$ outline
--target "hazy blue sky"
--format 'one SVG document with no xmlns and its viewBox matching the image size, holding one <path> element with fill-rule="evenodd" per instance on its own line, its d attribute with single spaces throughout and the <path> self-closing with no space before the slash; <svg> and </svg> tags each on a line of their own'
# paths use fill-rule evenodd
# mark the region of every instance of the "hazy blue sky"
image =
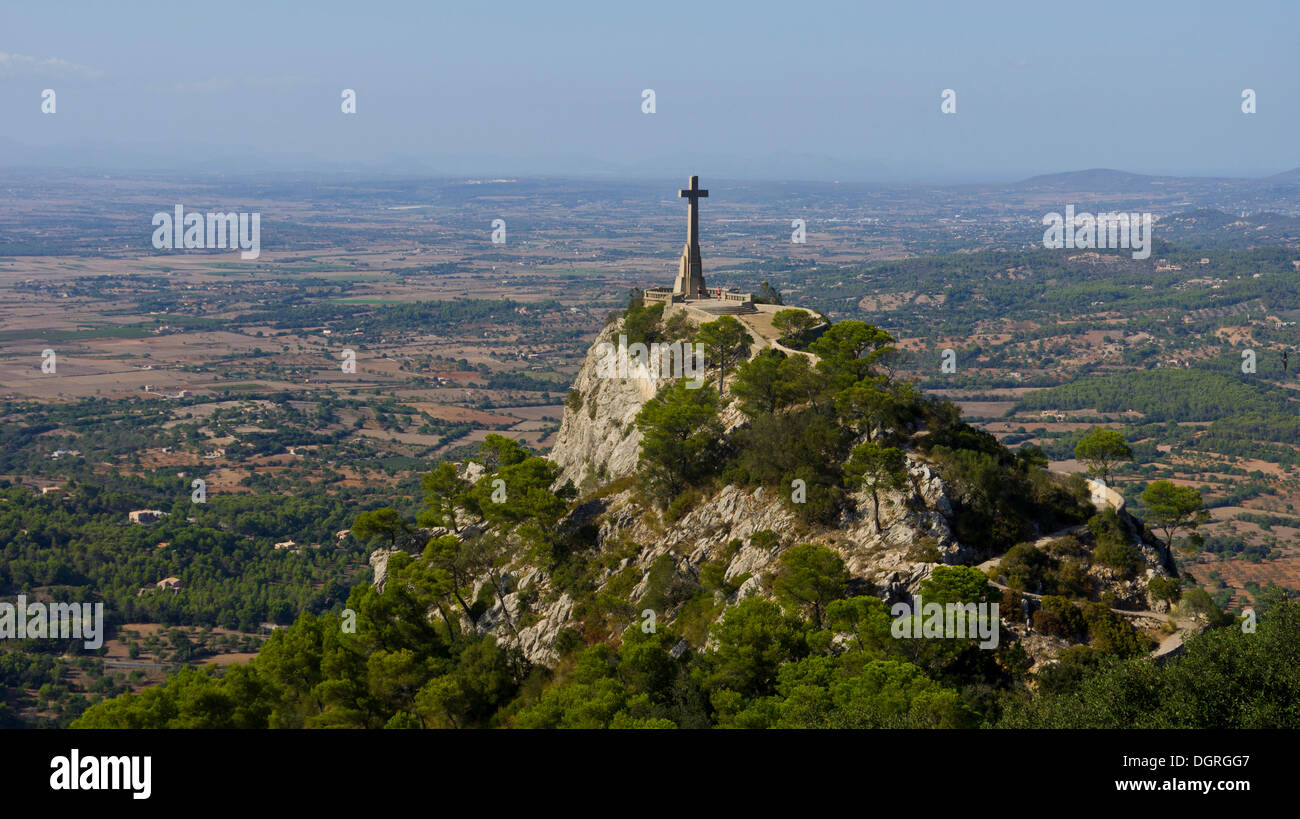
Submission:
<svg viewBox="0 0 1300 819">
<path fill-rule="evenodd" d="M 0 164 L 249 170 L 336 167 L 414 172 L 681 175 L 689 170 L 711 175 L 937 181 L 1006 178 L 1098 166 L 1153 173 L 1262 175 L 1300 166 L 1300 2 L 1029 3 L 819 2 L 463 2 L 122 2 L 28 2 L 0 4 Z M 357 90 L 358 114 L 340 113 L 340 91 Z M 940 92 L 957 90 L 957 114 L 940 114 Z M 1258 92 L 1258 114 L 1241 113 L 1243 88 Z M 40 113 L 43 88 L 57 91 L 57 114 Z M 640 113 L 643 88 L 657 91 L 657 113 Z"/>
</svg>

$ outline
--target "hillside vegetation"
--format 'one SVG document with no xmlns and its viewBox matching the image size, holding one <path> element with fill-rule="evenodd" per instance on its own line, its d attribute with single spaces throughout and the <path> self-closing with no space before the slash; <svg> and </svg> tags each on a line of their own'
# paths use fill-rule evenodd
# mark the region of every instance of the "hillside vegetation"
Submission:
<svg viewBox="0 0 1300 819">
<path fill-rule="evenodd" d="M 807 345 L 810 356 L 750 347 L 730 316 L 689 330 L 634 301 L 618 324 L 649 340 L 687 332 L 706 346 L 711 379 L 696 390 L 671 379 L 641 405 L 623 436 L 640 436 L 636 467 L 579 491 L 561 477 L 564 468 L 501 436 L 489 436 L 475 465 L 442 464 L 423 479 L 424 509 L 413 522 L 392 509 L 368 512 L 354 522 L 354 536 L 370 540 L 383 564 L 378 583 L 354 586 L 343 613 L 307 614 L 271 638 L 255 661 L 219 674 L 186 669 L 162 687 L 97 704 L 76 723 L 79 727 L 964 727 L 1029 725 L 1297 726 L 1296 603 L 1277 598 L 1259 612 L 1259 630 L 1250 635 L 1169 571 L 1171 560 L 1145 525 L 1113 510 L 1096 511 L 1083 478 L 1054 475 L 1033 446 L 1012 451 L 963 421 L 953 403 L 927 398 L 892 374 L 893 337 L 866 322 L 840 321 Z M 917 595 L 932 603 L 999 604 L 1002 639 L 990 648 L 973 637 L 899 639 L 889 604 Z M 1184 656 L 1157 663 L 1148 656 L 1155 642 L 1118 612 L 1151 608 L 1202 623 L 1207 633 L 1186 632 Z M 571 394 L 565 424 L 593 416 L 592 395 Z M 989 572 L 970 564 L 1001 556 Z M 1240 688 L 1267 678 L 1265 689 Z"/>
</svg>

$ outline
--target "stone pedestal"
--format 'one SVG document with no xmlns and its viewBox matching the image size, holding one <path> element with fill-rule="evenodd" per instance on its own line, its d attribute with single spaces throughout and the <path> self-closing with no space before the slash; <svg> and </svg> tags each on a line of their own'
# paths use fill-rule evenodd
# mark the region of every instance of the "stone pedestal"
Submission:
<svg viewBox="0 0 1300 819">
<path fill-rule="evenodd" d="M 698 243 L 693 245 L 689 241 L 684 247 L 679 264 L 679 270 L 673 288 L 674 292 L 682 294 L 688 298 L 704 298 L 708 297 L 702 272 L 702 262 Z"/>
</svg>

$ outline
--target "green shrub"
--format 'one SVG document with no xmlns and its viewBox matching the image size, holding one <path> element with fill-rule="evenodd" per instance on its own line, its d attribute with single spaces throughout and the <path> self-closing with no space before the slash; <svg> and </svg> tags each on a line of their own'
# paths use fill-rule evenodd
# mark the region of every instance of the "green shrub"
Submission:
<svg viewBox="0 0 1300 819">
<path fill-rule="evenodd" d="M 564 627 L 558 632 L 552 647 L 558 655 L 562 657 L 582 647 L 582 638 L 578 631 L 570 627 Z"/>
<path fill-rule="evenodd" d="M 699 492 L 693 489 L 688 489 L 682 493 L 669 504 L 664 513 L 664 521 L 668 524 L 673 524 L 691 511 L 699 500 Z"/>
<path fill-rule="evenodd" d="M 1048 572 L 1056 568 L 1059 563 L 1056 559 L 1029 543 L 1021 543 L 1012 547 L 1004 556 L 999 564 L 999 573 L 1007 578 L 1006 585 L 1017 591 L 1039 593 L 1053 590 L 1044 588 Z"/>
<path fill-rule="evenodd" d="M 1211 626 L 1225 625 L 1226 623 L 1233 622 L 1233 618 L 1225 613 L 1209 594 L 1202 588 L 1187 589 L 1182 593 L 1179 608 L 1189 614 L 1205 616 Z"/>
<path fill-rule="evenodd" d="M 1071 638 L 1072 634 L 1069 628 L 1056 614 L 1045 609 L 1039 609 L 1032 614 L 1032 627 L 1037 632 L 1062 638 Z"/>
<path fill-rule="evenodd" d="M 1118 516 L 1114 509 L 1108 509 L 1094 516 L 1087 523 L 1097 545 L 1093 553 L 1094 560 L 1119 572 L 1126 580 L 1134 577 L 1143 565 L 1141 554 L 1133 543 L 1136 534 L 1126 520 Z"/>
<path fill-rule="evenodd" d="M 658 342 L 663 340 L 660 325 L 665 306 L 662 302 L 647 307 L 639 300 L 632 300 L 624 316 L 623 331 L 627 339 L 627 344 L 642 343 L 647 345 Z"/>
<path fill-rule="evenodd" d="M 1181 583 L 1176 579 L 1156 576 L 1149 580 L 1147 589 L 1149 597 L 1153 600 L 1162 600 L 1172 603 L 1178 602 L 1182 595 Z"/>
<path fill-rule="evenodd" d="M 1057 656 L 1055 663 L 1047 664 L 1034 676 L 1038 683 L 1038 694 L 1045 696 L 1069 694 L 1077 691 L 1084 677 L 1097 667 L 1100 657 L 1099 653 L 1087 646 L 1074 646 L 1062 650 Z"/>
<path fill-rule="evenodd" d="M 1088 557 L 1088 551 L 1080 541 L 1073 535 L 1067 535 L 1047 543 L 1047 553 L 1059 558 L 1071 557 L 1078 558 L 1084 558 Z"/>
<path fill-rule="evenodd" d="M 941 603 L 975 603 L 987 601 L 994 588 L 989 585 L 986 575 L 976 567 L 939 565 L 935 567 L 930 576 L 920 583 L 919 591 L 925 601 Z"/>
<path fill-rule="evenodd" d="M 932 538 L 923 536 L 914 541 L 907 552 L 907 559 L 918 562 L 937 563 L 942 562 L 942 556 L 939 550 L 938 542 Z"/>
<path fill-rule="evenodd" d="M 797 611 L 810 612 L 814 628 L 820 628 L 827 604 L 844 596 L 849 578 L 842 559 L 830 548 L 816 544 L 801 544 L 791 548 L 781 555 L 779 568 L 773 586 L 776 597 L 786 606 Z"/>
<path fill-rule="evenodd" d="M 1127 658 L 1146 654 L 1155 648 L 1155 642 L 1134 628 L 1129 622 L 1102 603 L 1090 603 L 1084 608 L 1083 615 L 1088 627 L 1091 645 L 1100 652 Z"/>
<path fill-rule="evenodd" d="M 1061 596 L 1049 595 L 1041 599 L 1042 608 L 1034 613 L 1034 628 L 1060 637 L 1071 639 L 1081 637 L 1086 634 L 1087 624 L 1081 610 L 1067 598 Z M 1045 624 L 1043 628 L 1039 627 L 1040 619 Z"/>
<path fill-rule="evenodd" d="M 643 609 L 652 609 L 660 616 L 677 605 L 691 598 L 699 590 L 699 585 L 690 578 L 678 573 L 675 558 L 670 554 L 664 554 L 654 561 L 647 574 L 646 590 L 637 607 Z"/>
<path fill-rule="evenodd" d="M 1094 559 L 1100 564 L 1116 570 L 1126 579 L 1130 579 L 1135 576 L 1143 564 L 1141 555 L 1137 548 L 1130 543 L 1116 542 L 1105 542 L 1099 544 L 1094 551 Z"/>
<path fill-rule="evenodd" d="M 1056 570 L 1049 573 L 1045 585 L 1051 586 L 1054 593 L 1076 598 L 1089 596 L 1093 586 L 1093 580 L 1079 564 L 1071 562 L 1062 562 Z"/>
</svg>

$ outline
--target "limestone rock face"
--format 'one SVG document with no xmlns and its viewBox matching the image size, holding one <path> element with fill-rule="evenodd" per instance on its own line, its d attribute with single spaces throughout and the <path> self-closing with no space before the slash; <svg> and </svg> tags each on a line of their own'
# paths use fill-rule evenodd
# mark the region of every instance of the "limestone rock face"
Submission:
<svg viewBox="0 0 1300 819">
<path fill-rule="evenodd" d="M 794 543 L 813 542 L 828 546 L 839 553 L 852 577 L 862 585 L 897 594 L 913 592 L 936 565 L 916 558 L 913 545 L 924 538 L 935 543 L 943 562 L 956 563 L 969 556 L 968 551 L 954 540 L 946 516 L 951 514 L 951 504 L 942 481 L 922 462 L 909 460 L 909 472 L 917 489 L 880 493 L 882 531 L 876 531 L 870 493 L 860 491 L 833 530 L 806 531 L 780 497 L 770 489 L 727 486 L 665 528 L 658 514 L 646 508 L 634 489 L 605 498 L 598 538 L 599 543 L 631 542 L 645 546 L 632 563 L 646 570 L 665 554 L 680 556 L 679 571 L 685 575 L 696 574 L 703 563 L 721 558 L 733 540 L 741 540 L 741 547 L 729 558 L 724 574 L 728 581 L 749 574 L 741 587 L 740 598 L 761 592 L 758 576 L 774 570 L 781 553 Z M 754 544 L 752 534 L 766 530 L 775 533 L 780 541 L 776 547 Z M 644 591 L 644 581 L 633 593 L 634 600 Z"/>
<path fill-rule="evenodd" d="M 603 377 L 601 372 L 602 344 L 618 348 L 624 322 L 620 319 L 607 324 L 593 342 L 575 379 L 571 393 L 581 399 L 579 404 L 567 402 L 555 444 L 548 457 L 563 469 L 556 485 L 570 481 L 582 491 L 633 474 L 636 470 L 642 436 L 634 421 L 642 407 L 673 379 L 653 377 L 646 369 L 630 368 L 628 378 Z M 718 415 L 723 429 L 729 431 L 747 420 L 735 404 L 725 402 Z M 665 313 L 666 317 L 683 308 L 672 304 Z M 707 374 L 708 383 L 716 387 L 716 373 Z M 756 355 L 763 345 L 754 343 L 749 355 Z M 735 369 L 729 372 L 726 385 L 729 389 Z"/>
<path fill-rule="evenodd" d="M 647 378 L 602 378 L 599 369 L 600 356 L 598 352 L 602 344 L 617 345 L 623 323 L 620 319 L 607 325 L 597 337 L 575 379 L 572 389 L 582 400 L 576 408 L 567 402 L 555 444 L 549 457 L 563 469 L 558 482 L 572 481 L 579 489 L 590 481 L 609 482 L 633 473 L 637 464 L 641 435 L 634 422 L 641 408 L 667 380 Z"/>
<path fill-rule="evenodd" d="M 553 645 L 561 629 L 571 624 L 574 601 L 566 591 L 556 595 L 550 594 L 549 583 L 544 573 L 531 567 L 517 575 L 513 591 L 504 595 L 502 600 L 494 599 L 492 605 L 480 617 L 476 628 L 472 627 L 466 618 L 461 619 L 461 629 L 483 633 L 491 632 L 502 645 L 517 645 L 528 660 L 533 663 L 549 665 L 558 660 Z M 508 573 L 502 578 L 508 585 L 512 578 Z M 474 589 L 476 598 L 481 588 Z M 525 598 L 531 598 L 533 602 L 527 603 Z"/>
<path fill-rule="evenodd" d="M 539 618 L 533 625 L 520 629 L 519 642 L 521 650 L 531 663 L 553 664 L 558 658 L 553 648 L 554 643 L 560 630 L 570 622 L 574 601 L 566 591 L 555 599 L 544 605 L 538 612 Z"/>
<path fill-rule="evenodd" d="M 385 587 L 387 576 L 387 564 L 392 555 L 405 550 L 397 548 L 383 547 L 370 553 L 368 561 L 373 571 L 373 584 L 381 593 Z"/>
</svg>

